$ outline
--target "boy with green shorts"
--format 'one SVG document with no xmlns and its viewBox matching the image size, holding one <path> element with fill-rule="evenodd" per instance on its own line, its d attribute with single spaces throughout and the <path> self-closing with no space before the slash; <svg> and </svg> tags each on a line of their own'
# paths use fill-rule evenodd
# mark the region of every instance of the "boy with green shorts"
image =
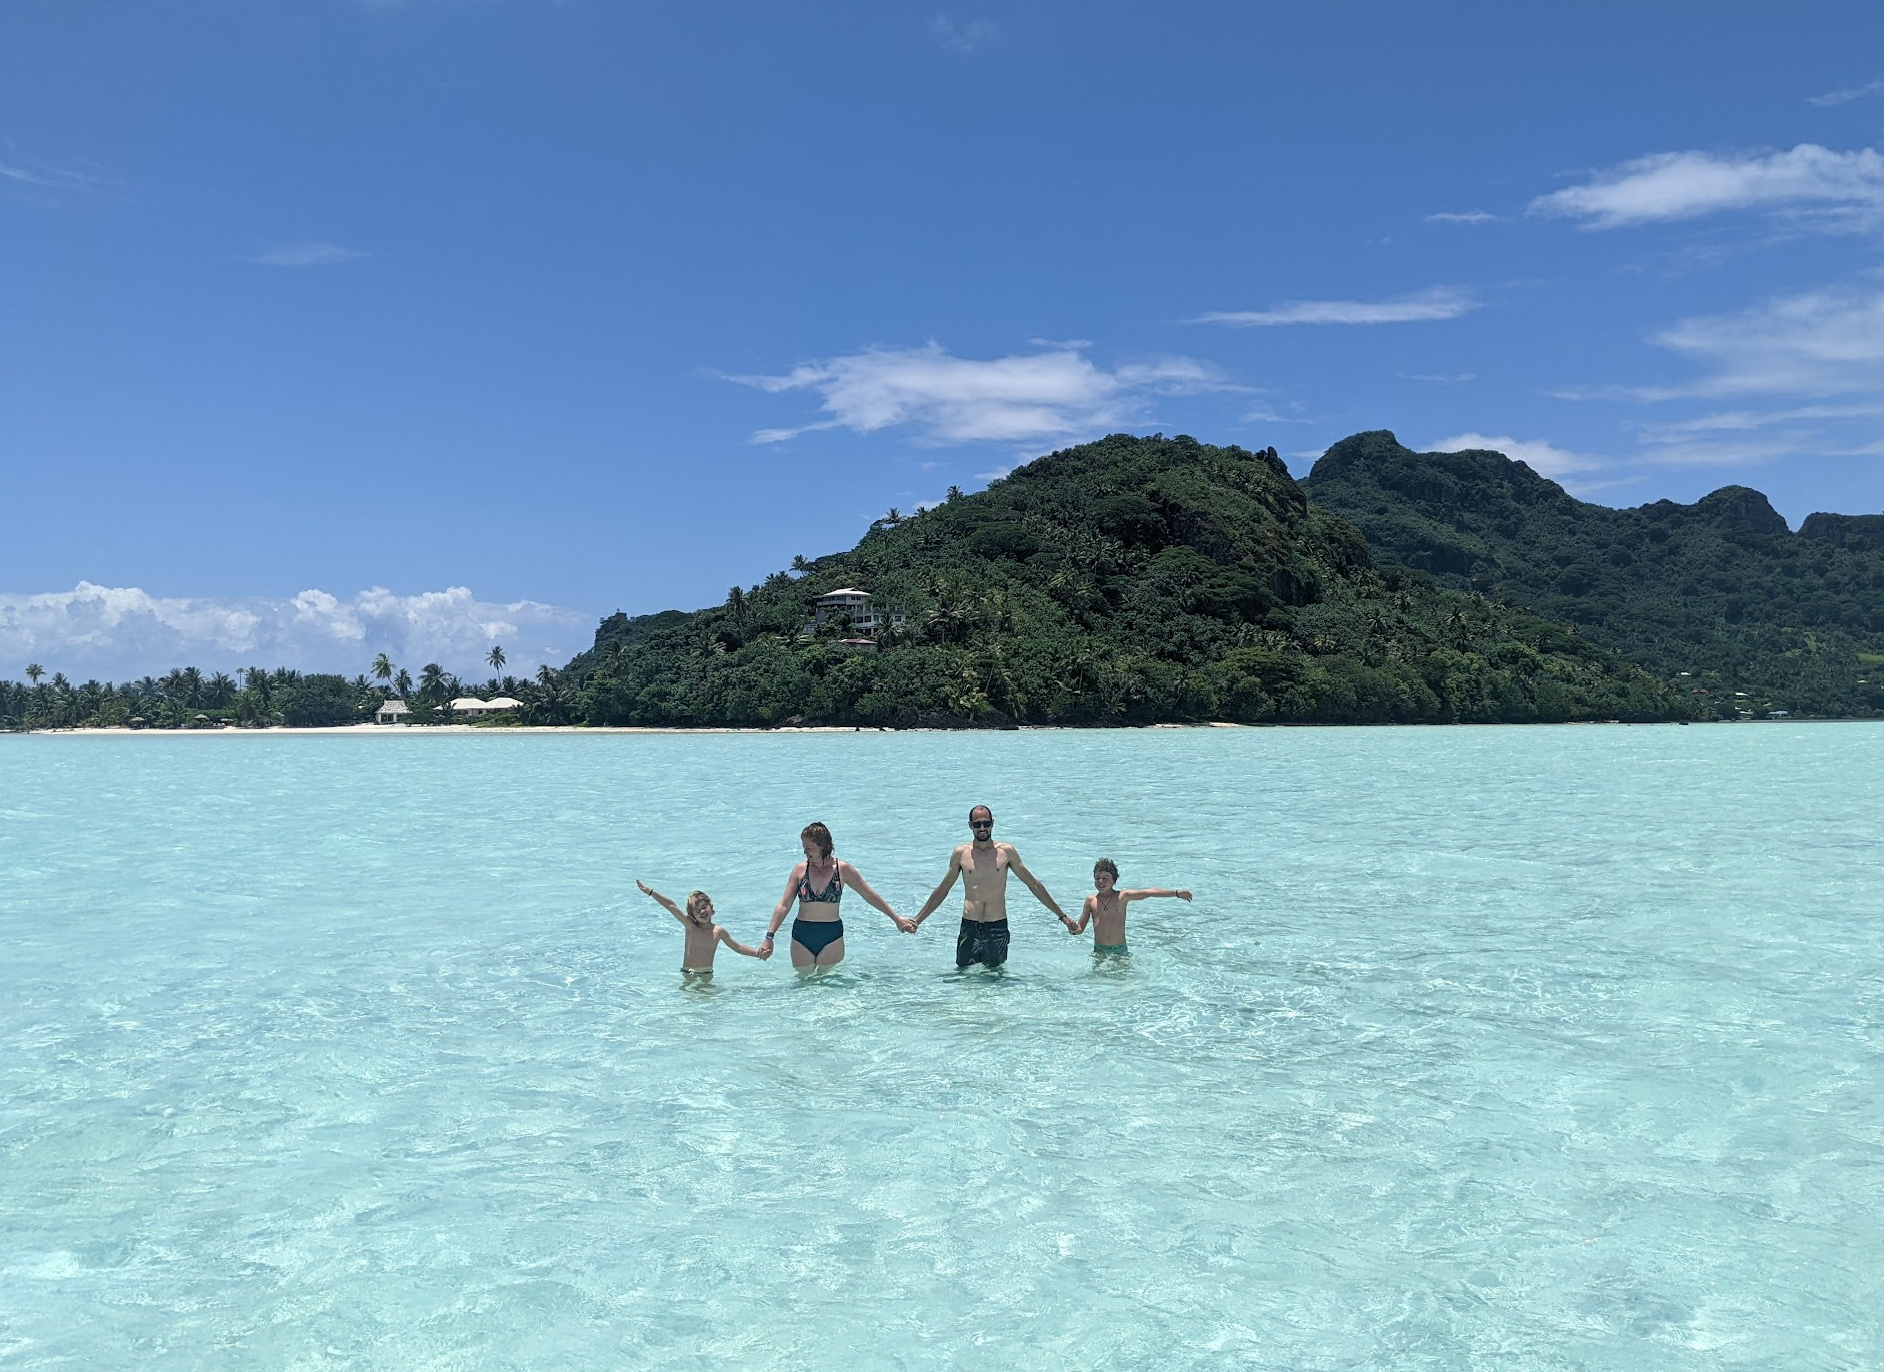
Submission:
<svg viewBox="0 0 1884 1372">
<path fill-rule="evenodd" d="M 1131 902 L 1147 898 L 1177 898 L 1189 902 L 1193 894 L 1188 890 L 1161 888 L 1117 890 L 1118 868 L 1110 858 L 1102 858 L 1094 865 L 1095 892 L 1086 897 L 1078 921 L 1069 926 L 1069 935 L 1080 935 L 1091 924 L 1094 931 L 1094 954 L 1129 956 L 1125 930 L 1126 907 Z"/>
</svg>

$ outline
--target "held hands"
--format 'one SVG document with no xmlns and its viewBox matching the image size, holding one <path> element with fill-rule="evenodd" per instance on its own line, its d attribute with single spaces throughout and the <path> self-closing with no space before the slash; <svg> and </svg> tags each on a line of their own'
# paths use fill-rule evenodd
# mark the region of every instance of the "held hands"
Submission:
<svg viewBox="0 0 1884 1372">
<path fill-rule="evenodd" d="M 917 922 L 911 918 L 895 915 L 891 915 L 896 926 L 902 933 L 913 934 L 917 932 L 918 926 Z"/>
<path fill-rule="evenodd" d="M 774 949 L 774 935 L 768 934 L 760 943 L 757 956 L 762 960 L 767 960 L 772 956 Z"/>
</svg>

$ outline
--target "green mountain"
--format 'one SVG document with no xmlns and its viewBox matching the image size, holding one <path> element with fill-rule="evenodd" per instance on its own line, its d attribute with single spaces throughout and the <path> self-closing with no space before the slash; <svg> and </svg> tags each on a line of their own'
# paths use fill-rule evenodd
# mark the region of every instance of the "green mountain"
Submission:
<svg viewBox="0 0 1884 1372">
<path fill-rule="evenodd" d="M 1679 693 L 1574 632 L 1476 594 L 1439 588 L 1423 577 L 1376 566 L 1361 535 L 1345 519 L 1310 505 L 1275 453 L 1203 445 L 1190 438 L 1117 436 L 1039 458 L 989 488 L 904 518 L 885 517 L 853 549 L 796 565 L 706 611 L 605 619 L 593 647 L 565 670 L 574 716 L 596 723 L 655 725 L 1128 723 L 1222 720 L 1257 722 L 1509 721 L 1681 717 L 1689 708 Z M 811 628 L 819 596 L 845 587 L 868 591 L 881 625 L 871 625 L 874 646 L 842 642 L 853 635 L 837 618 Z"/>
<path fill-rule="evenodd" d="M 1301 485 L 1313 501 L 1359 526 L 1381 563 L 1426 573 L 1443 587 L 1475 591 L 1564 623 L 1690 692 L 1703 716 L 1778 709 L 1823 715 L 1884 714 L 1884 516 L 1811 515 L 1795 534 L 1759 491 L 1727 486 L 1688 506 L 1667 501 L 1620 510 L 1577 500 L 1524 464 L 1494 452 L 1413 453 L 1383 431 L 1354 435 L 1329 449 Z"/>
</svg>

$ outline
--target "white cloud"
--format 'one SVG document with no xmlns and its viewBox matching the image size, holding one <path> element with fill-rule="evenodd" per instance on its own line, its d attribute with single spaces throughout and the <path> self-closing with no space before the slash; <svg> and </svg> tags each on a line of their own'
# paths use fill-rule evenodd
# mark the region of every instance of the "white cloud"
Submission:
<svg viewBox="0 0 1884 1372">
<path fill-rule="evenodd" d="M 1638 456 L 1642 461 L 1671 465 L 1711 466 L 1750 466 L 1801 455 L 1802 449 L 1810 451 L 1812 435 L 1788 433 L 1764 436 L 1724 440 L 1717 438 L 1647 443 Z"/>
<path fill-rule="evenodd" d="M 1555 480 L 1578 473 L 1596 470 L 1607 465 L 1603 459 L 1573 452 L 1540 440 L 1520 440 L 1507 435 L 1488 435 L 1469 431 L 1436 441 L 1427 450 L 1435 452 L 1458 452 L 1474 450 L 1489 450 L 1524 463 L 1540 475 Z"/>
<path fill-rule="evenodd" d="M 971 55 L 999 37 L 999 26 L 991 20 L 978 19 L 962 23 L 945 14 L 936 14 L 930 19 L 929 28 L 932 35 L 944 50 L 962 56 Z"/>
<path fill-rule="evenodd" d="M 1454 319 L 1479 307 L 1472 295 L 1454 288 L 1440 287 L 1405 296 L 1379 301 L 1336 300 L 1291 301 L 1260 311 L 1220 311 L 1206 313 L 1185 322 L 1251 327 L 1303 324 L 1374 324 Z"/>
<path fill-rule="evenodd" d="M 1503 217 L 1481 210 L 1474 210 L 1463 212 L 1437 212 L 1425 216 L 1425 222 L 1473 225 L 1499 221 Z"/>
<path fill-rule="evenodd" d="M 0 593 L 0 676 L 16 676 L 29 660 L 73 678 L 129 679 L 183 665 L 225 670 L 251 665 L 358 674 L 382 651 L 413 672 L 431 660 L 468 677 L 489 674 L 482 657 L 495 642 L 506 648 L 509 672 L 523 675 L 543 663 L 559 666 L 586 644 L 588 617 L 572 609 L 528 601 L 500 604 L 481 602 L 464 586 L 403 597 L 376 587 L 344 600 L 321 590 L 307 590 L 288 600 L 153 597 L 140 589 L 105 587 L 83 581 L 72 591 L 34 594 Z"/>
<path fill-rule="evenodd" d="M 1186 357 L 1165 357 L 1105 370 L 1071 347 L 990 359 L 956 358 L 932 342 L 919 349 L 878 348 L 800 365 L 784 375 L 737 376 L 726 378 L 774 394 L 802 390 L 818 393 L 826 419 L 788 428 L 767 428 L 753 434 L 755 443 L 781 442 L 807 432 L 839 428 L 867 434 L 898 426 L 914 428 L 920 441 L 939 444 L 1035 441 L 1097 434 L 1126 423 L 1153 396 L 1235 389 L 1212 365 Z"/>
<path fill-rule="evenodd" d="M 1655 342 L 1713 365 L 1712 375 L 1676 394 L 1707 396 L 1772 393 L 1824 396 L 1859 393 L 1884 394 L 1884 290 L 1838 287 L 1777 298 L 1743 312 L 1686 319 L 1653 337 Z"/>
<path fill-rule="evenodd" d="M 102 191 L 109 183 L 99 177 L 87 173 L 38 165 L 28 166 L 0 163 L 0 178 L 22 184 L 48 190 L 96 193 Z"/>
<path fill-rule="evenodd" d="M 1884 405 L 1813 405 L 1773 411 L 1739 410 L 1704 414 L 1687 419 L 1644 426 L 1644 433 L 1658 441 L 1675 441 L 1706 433 L 1746 432 L 1781 424 L 1808 421 L 1874 417 L 1884 415 Z"/>
<path fill-rule="evenodd" d="M 1651 154 L 1599 173 L 1587 182 L 1533 199 L 1530 212 L 1581 219 L 1585 229 L 1606 229 L 1699 217 L 1711 213 L 1750 208 L 1816 210 L 1830 226 L 1870 223 L 1884 208 L 1884 158 L 1871 148 L 1843 153 L 1805 142 L 1788 151 L 1769 154 L 1718 155 L 1694 151 Z"/>
<path fill-rule="evenodd" d="M 252 262 L 266 266 L 300 267 L 335 265 L 352 261 L 368 256 L 366 252 L 330 244 L 309 242 L 301 243 L 279 244 L 251 258 Z"/>
<path fill-rule="evenodd" d="M 1839 437 L 1839 432 L 1875 433 L 1875 419 L 1884 413 L 1884 404 L 1819 404 L 1768 410 L 1740 409 L 1702 414 L 1684 419 L 1642 424 L 1642 460 L 1666 464 L 1733 466 L 1752 465 L 1790 457 L 1865 455 L 1862 447 L 1853 448 L 1851 437 Z M 1841 421 L 1869 421 L 1852 426 Z"/>
<path fill-rule="evenodd" d="M 1857 87 L 1837 90 L 1809 98 L 1807 103 L 1822 107 L 1833 106 L 1879 94 L 1884 92 L 1884 79 L 1878 79 Z"/>
</svg>

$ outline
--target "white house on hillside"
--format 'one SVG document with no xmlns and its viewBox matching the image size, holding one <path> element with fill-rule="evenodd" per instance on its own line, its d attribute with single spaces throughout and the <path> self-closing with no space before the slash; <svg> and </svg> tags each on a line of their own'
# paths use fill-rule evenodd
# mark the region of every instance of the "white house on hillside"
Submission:
<svg viewBox="0 0 1884 1372">
<path fill-rule="evenodd" d="M 808 629 L 814 629 L 827 623 L 848 616 L 853 632 L 863 635 L 871 635 L 892 627 L 901 627 L 906 621 L 906 616 L 899 613 L 878 614 L 874 609 L 870 593 L 856 588 L 841 588 L 818 597 L 814 606 L 814 620 Z"/>
</svg>

